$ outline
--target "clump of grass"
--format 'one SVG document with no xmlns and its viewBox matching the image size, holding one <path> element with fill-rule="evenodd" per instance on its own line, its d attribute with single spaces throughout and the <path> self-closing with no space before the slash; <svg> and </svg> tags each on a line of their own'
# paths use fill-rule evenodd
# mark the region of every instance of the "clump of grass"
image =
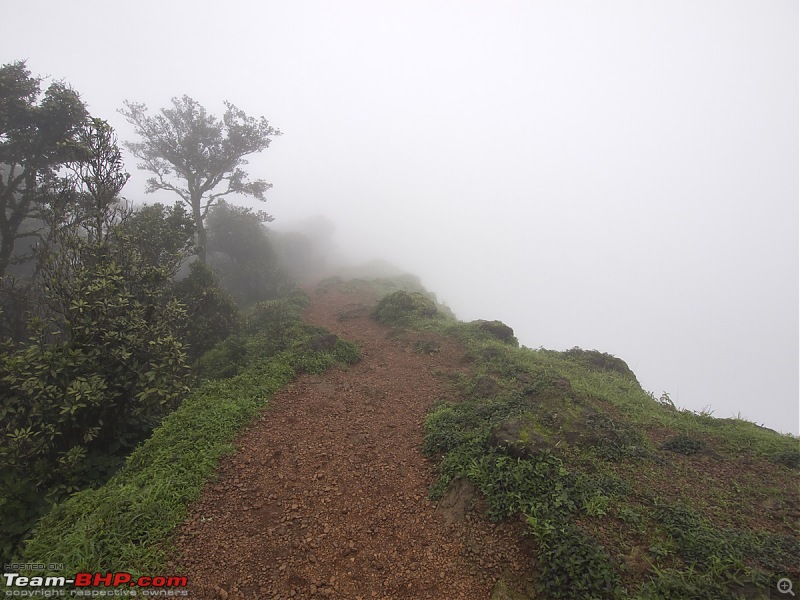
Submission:
<svg viewBox="0 0 800 600">
<path fill-rule="evenodd" d="M 679 434 L 663 442 L 660 447 L 662 449 L 686 455 L 694 455 L 706 451 L 707 445 L 703 440 L 689 436 L 685 434 Z"/>
<path fill-rule="evenodd" d="M 435 302 L 427 296 L 419 292 L 408 292 L 404 290 L 399 290 L 384 297 L 378 302 L 373 311 L 373 316 L 382 323 L 389 325 L 408 325 L 415 321 L 422 319 L 430 319 L 436 316 L 438 312 Z"/>
<path fill-rule="evenodd" d="M 797 469 L 800 468 L 800 449 L 797 448 L 793 449 L 788 449 L 776 452 L 773 456 L 772 461 L 777 464 L 793 469 Z"/>
<path fill-rule="evenodd" d="M 440 344 L 433 340 L 416 340 L 413 345 L 414 352 L 418 354 L 427 355 L 436 353 L 440 351 Z"/>
<path fill-rule="evenodd" d="M 770 588 L 770 573 L 799 575 L 800 544 L 797 532 L 777 508 L 767 521 L 759 511 L 746 509 L 747 503 L 766 502 L 756 481 L 769 481 L 781 506 L 791 506 L 791 490 L 780 491 L 761 469 L 795 468 L 800 461 L 796 438 L 783 436 L 740 419 L 719 419 L 683 410 L 644 391 L 624 361 L 608 354 L 574 348 L 566 352 L 512 348 L 471 324 L 446 322 L 435 325 L 464 344 L 474 375 L 452 378 L 450 400 L 437 403 L 426 418 L 424 450 L 439 461 L 440 477 L 430 490 L 434 498 L 441 497 L 455 478 L 468 478 L 483 494 L 491 519 L 523 518 L 536 543 L 536 583 L 540 593 L 550 598 L 594 597 L 599 598 L 729 598 Z M 714 479 L 714 468 L 725 474 L 745 456 L 752 467 L 745 486 L 732 485 L 737 497 L 730 496 L 731 482 Z M 660 447 L 677 453 L 669 460 L 654 449 L 650 431 L 668 438 Z M 492 394 L 482 393 L 475 382 L 488 377 L 499 383 Z M 709 454 L 713 461 L 689 461 L 680 455 Z M 710 477 L 695 471 L 708 468 Z M 686 507 L 677 502 L 683 495 Z"/>
</svg>

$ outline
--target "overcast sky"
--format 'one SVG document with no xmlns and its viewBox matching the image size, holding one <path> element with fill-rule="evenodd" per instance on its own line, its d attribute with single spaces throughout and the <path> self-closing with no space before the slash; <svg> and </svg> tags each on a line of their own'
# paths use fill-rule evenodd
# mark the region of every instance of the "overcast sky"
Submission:
<svg viewBox="0 0 800 600">
<path fill-rule="evenodd" d="M 27 0 L 6 5 L 0 51 L 3 63 L 25 58 L 32 73 L 65 80 L 81 93 L 94 115 L 109 120 L 123 139 L 131 139 L 131 128 L 116 111 L 126 98 L 157 109 L 186 93 L 219 115 L 227 99 L 254 116 L 262 115 L 285 133 L 250 163 L 251 174 L 275 184 L 265 208 L 280 223 L 324 213 L 336 223 L 338 245 L 355 260 L 382 257 L 414 273 L 463 319 L 498 318 L 513 326 L 523 345 L 559 349 L 577 346 L 609 352 L 627 361 L 647 391 L 669 392 L 678 405 L 724 417 L 738 414 L 777 430 L 798 434 L 798 2 L 794 0 L 415 1 L 109 2 Z M 144 179 L 130 159 L 127 198 L 143 199 Z"/>
</svg>

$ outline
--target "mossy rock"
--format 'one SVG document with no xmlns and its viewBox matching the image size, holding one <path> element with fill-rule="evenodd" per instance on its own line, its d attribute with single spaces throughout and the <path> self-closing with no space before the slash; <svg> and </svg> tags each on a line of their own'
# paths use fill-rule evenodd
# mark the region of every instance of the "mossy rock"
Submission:
<svg viewBox="0 0 800 600">
<path fill-rule="evenodd" d="M 558 447 L 572 447 L 597 453 L 607 460 L 615 461 L 625 458 L 641 458 L 647 454 L 646 442 L 641 434 L 591 407 L 561 402 L 551 397 L 546 402 L 535 405 L 530 412 L 504 420 L 493 427 L 489 436 L 489 445 L 512 456 L 522 458 L 529 458 Z M 538 401 L 534 397 L 528 400 Z"/>
<path fill-rule="evenodd" d="M 514 330 L 509 326 L 498 320 L 487 321 L 482 319 L 470 322 L 470 324 L 480 331 L 507 344 L 518 346 L 518 342 L 514 335 Z"/>
<path fill-rule="evenodd" d="M 591 368 L 619 373 L 632 381 L 638 382 L 635 375 L 624 360 L 607 353 L 602 353 L 596 350 L 585 350 L 578 347 L 575 347 L 564 352 L 564 356 L 575 360 Z"/>
<path fill-rule="evenodd" d="M 494 426 L 491 431 L 488 441 L 490 446 L 516 458 L 531 458 L 544 451 L 552 451 L 554 444 L 544 435 L 536 431 L 532 416 L 528 414 L 508 419 Z"/>
<path fill-rule="evenodd" d="M 399 290 L 382 298 L 377 304 L 372 315 L 383 324 L 407 324 L 417 319 L 433 318 L 439 313 L 433 300 L 421 293 Z"/>
</svg>

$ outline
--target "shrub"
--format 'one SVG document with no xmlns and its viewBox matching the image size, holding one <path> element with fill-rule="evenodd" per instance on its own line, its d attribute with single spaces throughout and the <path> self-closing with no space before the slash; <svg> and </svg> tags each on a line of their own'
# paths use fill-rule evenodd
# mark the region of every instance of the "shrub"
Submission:
<svg viewBox="0 0 800 600">
<path fill-rule="evenodd" d="M 184 333 L 190 359 L 195 360 L 218 343 L 235 331 L 239 323 L 239 312 L 233 297 L 221 287 L 218 276 L 206 265 L 199 261 L 191 263 L 189 275 L 174 285 L 174 296 L 186 307 L 187 317 L 184 328 Z"/>
<path fill-rule="evenodd" d="M 417 319 L 431 318 L 436 316 L 438 312 L 434 301 L 420 292 L 408 292 L 401 289 L 382 298 L 375 307 L 373 314 L 378 321 L 385 324 L 408 324 Z"/>
<path fill-rule="evenodd" d="M 685 434 L 680 434 L 664 441 L 661 445 L 661 449 L 667 450 L 686 455 L 693 455 L 704 451 L 707 447 L 706 443 L 700 439 L 691 437 Z"/>
<path fill-rule="evenodd" d="M 164 416 L 176 407 L 186 390 L 187 370 L 183 345 L 176 331 L 185 315 L 182 305 L 167 295 L 168 273 L 162 265 L 151 265 L 135 252 L 130 252 L 122 238 L 91 242 L 76 236 L 63 238 L 59 251 L 46 265 L 45 294 L 51 316 L 49 322 L 33 321 L 34 338 L 14 349 L 6 347 L 0 356 L 0 461 L 4 466 L 3 489 L 0 493 L 0 529 L 12 548 L 33 523 L 32 518 L 47 504 L 90 484 L 107 479 L 125 455 L 150 434 Z M 32 496 L 45 499 L 30 502 Z M 22 504 L 30 510 L 18 510 Z"/>
</svg>

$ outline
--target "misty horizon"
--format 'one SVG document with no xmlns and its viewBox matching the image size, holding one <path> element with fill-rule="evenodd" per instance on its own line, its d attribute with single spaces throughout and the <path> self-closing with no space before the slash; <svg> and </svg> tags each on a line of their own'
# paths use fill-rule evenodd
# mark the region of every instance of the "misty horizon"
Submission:
<svg viewBox="0 0 800 600">
<path fill-rule="evenodd" d="M 724 418 L 739 416 L 782 432 L 800 434 L 798 321 L 799 80 L 797 3 L 779 1 L 610 3 L 472 2 L 378 4 L 362 2 L 225 5 L 234 26 L 222 25 L 218 6 L 144 2 L 130 9 L 93 1 L 58 5 L 35 1 L 7 8 L 15 25 L 0 41 L 4 63 L 25 59 L 30 72 L 70 83 L 87 104 L 92 115 L 108 120 L 122 141 L 136 141 L 132 130 L 118 111 L 126 100 L 145 103 L 153 113 L 185 93 L 219 116 L 228 100 L 252 116 L 264 116 L 284 133 L 263 153 L 250 157 L 248 172 L 273 184 L 265 203 L 231 200 L 275 215 L 275 231 L 320 214 L 332 220 L 340 260 L 356 264 L 380 258 L 415 276 L 462 320 L 498 319 L 512 326 L 522 345 L 560 350 L 578 346 L 612 354 L 626 361 L 646 391 L 669 394 L 678 406 Z M 175 202 L 170 194 L 144 195 L 145 175 L 127 153 L 125 165 L 132 176 L 122 194 L 136 203 Z M 114 33 L 99 45 L 98 32 Z"/>
</svg>

